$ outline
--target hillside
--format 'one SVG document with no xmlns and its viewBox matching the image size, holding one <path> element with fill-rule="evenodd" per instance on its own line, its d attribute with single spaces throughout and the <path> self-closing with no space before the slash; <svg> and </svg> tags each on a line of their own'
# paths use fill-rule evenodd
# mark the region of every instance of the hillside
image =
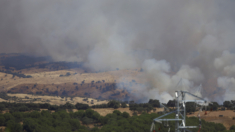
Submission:
<svg viewBox="0 0 235 132">
<path fill-rule="evenodd" d="M 0 91 L 4 91 L 10 93 L 15 93 L 36 94 L 43 95 L 66 96 L 72 96 L 89 97 L 103 99 L 119 99 L 124 100 L 130 98 L 130 94 L 133 88 L 146 83 L 142 79 L 144 75 L 138 69 L 122 70 L 103 72 L 94 73 L 94 72 L 89 73 L 85 72 L 87 70 L 81 67 L 72 65 L 69 63 L 64 62 L 60 62 L 60 67 L 58 62 L 46 62 L 42 58 L 38 59 L 38 63 L 34 60 L 31 62 L 26 61 L 23 56 L 7 56 L 5 55 L 1 57 L 2 63 L 0 64 L 6 64 L 1 66 L 0 79 Z M 17 64 L 20 58 L 23 60 L 19 67 L 14 63 L 8 61 L 16 61 Z M 46 67 L 38 66 L 43 64 L 48 66 L 44 66 Z"/>
</svg>

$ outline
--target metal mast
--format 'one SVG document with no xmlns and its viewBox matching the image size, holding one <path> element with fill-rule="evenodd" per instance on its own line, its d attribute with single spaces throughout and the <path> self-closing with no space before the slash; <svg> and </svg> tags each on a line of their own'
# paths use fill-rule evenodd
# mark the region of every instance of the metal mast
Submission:
<svg viewBox="0 0 235 132">
<path fill-rule="evenodd" d="M 176 110 L 165 114 L 159 117 L 154 119 L 151 127 L 150 132 L 152 132 L 155 127 L 155 125 L 154 125 L 156 122 L 161 123 L 164 121 L 168 122 L 169 121 L 175 121 L 175 132 L 183 132 L 190 131 L 186 129 L 189 128 L 198 128 L 198 126 L 186 126 L 186 103 L 189 102 L 194 102 L 198 104 L 206 104 L 207 102 L 206 100 L 202 98 L 190 93 L 186 91 L 175 91 L 176 103 Z M 173 113 L 174 113 L 175 113 L 175 119 L 161 119 L 164 117 Z M 186 94 L 195 98 L 197 98 L 194 100 L 186 100 L 185 94 L 186 96 Z"/>
</svg>

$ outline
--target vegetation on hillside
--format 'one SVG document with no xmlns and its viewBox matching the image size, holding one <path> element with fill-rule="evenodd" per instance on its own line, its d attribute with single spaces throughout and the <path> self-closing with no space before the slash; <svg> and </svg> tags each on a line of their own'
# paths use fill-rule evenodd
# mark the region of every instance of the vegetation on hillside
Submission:
<svg viewBox="0 0 235 132">
<path fill-rule="evenodd" d="M 16 69 L 14 70 L 19 70 L 26 69 L 34 67 L 41 68 L 47 68 L 51 70 L 60 70 L 64 69 L 79 68 L 84 68 L 82 63 L 74 62 L 53 62 L 51 58 L 49 57 L 34 57 L 21 54 L 17 54 L 15 55 L 11 54 L 10 53 L 8 57 L 0 57 L 0 64 L 3 65 L 6 70 L 13 70 L 12 68 Z M 12 55 L 14 56 L 11 56 Z"/>
<path fill-rule="evenodd" d="M 20 78 L 22 77 L 23 78 L 32 78 L 32 76 L 31 75 L 27 75 L 19 73 L 16 73 L 9 70 L 3 71 L 5 70 L 0 70 L 0 72 L 2 72 L 8 74 L 12 74 L 13 75 L 12 78 L 14 78 L 16 76 Z"/>
</svg>

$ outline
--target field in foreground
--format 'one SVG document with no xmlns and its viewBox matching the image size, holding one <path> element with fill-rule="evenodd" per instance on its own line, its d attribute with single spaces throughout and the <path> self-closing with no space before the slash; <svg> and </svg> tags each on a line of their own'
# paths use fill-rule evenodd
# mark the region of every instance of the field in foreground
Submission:
<svg viewBox="0 0 235 132">
<path fill-rule="evenodd" d="M 211 112 L 209 111 L 206 116 L 204 112 L 201 112 L 201 119 L 204 119 L 205 121 L 217 123 L 221 123 L 227 128 L 225 129 L 229 129 L 232 125 L 235 125 L 235 121 L 234 116 L 235 118 L 235 112 L 232 110 L 228 110 L 224 111 L 211 111 Z M 197 117 L 198 113 L 199 112 L 196 112 L 190 115 L 187 116 L 189 117 Z"/>
<path fill-rule="evenodd" d="M 64 110 L 53 112 L 49 111 L 45 111 L 37 112 L 39 111 L 27 112 L 16 112 L 10 113 L 0 114 L 0 124 L 2 129 L 6 127 L 6 131 L 15 132 L 24 132 L 22 131 L 31 132 L 73 132 L 121 132 L 140 132 L 149 131 L 151 126 L 152 120 L 161 115 L 154 113 L 149 114 L 147 113 L 143 113 L 138 116 L 131 116 L 126 112 L 121 112 L 115 109 L 112 113 L 102 116 L 94 110 L 88 109 L 86 110 L 80 110 L 76 112 L 71 112 L 69 113 Z M 218 123 L 214 123 L 206 122 L 202 119 L 202 130 L 200 131 L 206 132 L 213 131 L 229 132 L 222 124 Z M 164 126 L 163 124 L 156 123 L 156 130 L 163 131 L 168 131 L 168 129 L 174 130 L 174 126 L 175 126 L 173 122 L 169 122 L 169 128 Z M 189 117 L 191 118 L 187 118 L 187 125 L 198 125 L 199 122 L 197 118 L 193 117 Z M 169 118 L 173 118 L 175 114 L 170 114 L 172 115 L 166 116 Z M 198 128 L 196 129 L 192 129 L 192 132 L 197 132 Z"/>
</svg>

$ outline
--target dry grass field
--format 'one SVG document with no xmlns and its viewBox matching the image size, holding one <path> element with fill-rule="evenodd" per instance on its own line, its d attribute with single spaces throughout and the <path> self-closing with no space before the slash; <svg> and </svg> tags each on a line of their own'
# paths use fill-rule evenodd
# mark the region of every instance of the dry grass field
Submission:
<svg viewBox="0 0 235 132">
<path fill-rule="evenodd" d="M 102 116 L 106 116 L 108 114 L 113 113 L 114 110 L 118 110 L 123 113 L 124 112 L 126 112 L 130 114 L 130 116 L 132 116 L 134 112 L 130 110 L 129 111 L 129 107 L 127 108 L 120 108 L 116 109 L 110 108 L 97 108 L 92 110 L 99 112 L 98 113 Z M 154 112 L 153 110 L 148 113 L 155 113 L 159 112 L 163 111 L 163 108 L 154 108 L 157 110 Z"/>
<path fill-rule="evenodd" d="M 207 116 L 206 114 L 205 116 L 203 112 L 201 112 L 200 116 L 201 114 L 201 119 L 205 119 L 203 120 L 210 122 L 219 123 L 223 124 L 226 128 L 228 131 L 229 129 L 232 125 L 235 125 L 235 120 L 232 118 L 235 117 L 235 112 L 231 110 L 227 110 L 225 111 L 216 111 L 208 112 Z M 113 112 L 116 109 L 110 108 L 102 108 L 98 109 L 92 109 L 96 111 L 101 115 L 104 116 L 108 114 Z M 130 114 L 132 117 L 133 111 L 130 111 L 129 108 L 119 108 L 116 110 L 119 110 L 121 112 L 126 112 Z M 186 115 L 189 117 L 191 117 L 193 116 L 197 117 L 198 113 L 199 112 L 196 112 L 190 115 Z M 160 112 L 164 110 L 163 108 L 156 108 L 156 109 L 155 113 Z M 223 117 L 220 117 L 218 116 L 223 115 Z M 154 113 L 152 110 L 150 113 Z"/>
<path fill-rule="evenodd" d="M 106 100 L 99 100 L 91 98 L 74 97 L 63 97 L 63 98 L 59 96 L 49 96 L 43 95 L 45 96 L 39 95 L 23 94 L 8 94 L 8 96 L 15 97 L 17 97 L 17 100 L 15 101 L 11 100 L 7 100 L 8 102 L 20 102 L 31 103 L 29 102 L 36 103 L 48 103 L 52 105 L 62 105 L 68 102 L 75 105 L 76 103 L 80 103 L 87 104 L 90 106 L 92 105 L 105 104 L 109 102 Z M 2 100 L 2 101 L 6 101 L 6 100 Z M 93 104 L 91 103 L 92 101 L 93 103 Z M 85 98 L 85 102 L 84 100 Z"/>
<path fill-rule="evenodd" d="M 231 110 L 227 110 L 225 111 L 212 111 L 207 113 L 207 115 L 204 114 L 204 112 L 201 112 L 201 119 L 205 119 L 203 120 L 210 122 L 221 123 L 225 126 L 227 130 L 233 125 L 235 125 L 235 120 L 232 118 L 235 117 L 235 112 Z M 197 117 L 198 112 L 196 112 L 190 115 L 187 116 L 189 117 L 193 116 Z M 219 117 L 221 115 L 224 117 Z"/>
</svg>

